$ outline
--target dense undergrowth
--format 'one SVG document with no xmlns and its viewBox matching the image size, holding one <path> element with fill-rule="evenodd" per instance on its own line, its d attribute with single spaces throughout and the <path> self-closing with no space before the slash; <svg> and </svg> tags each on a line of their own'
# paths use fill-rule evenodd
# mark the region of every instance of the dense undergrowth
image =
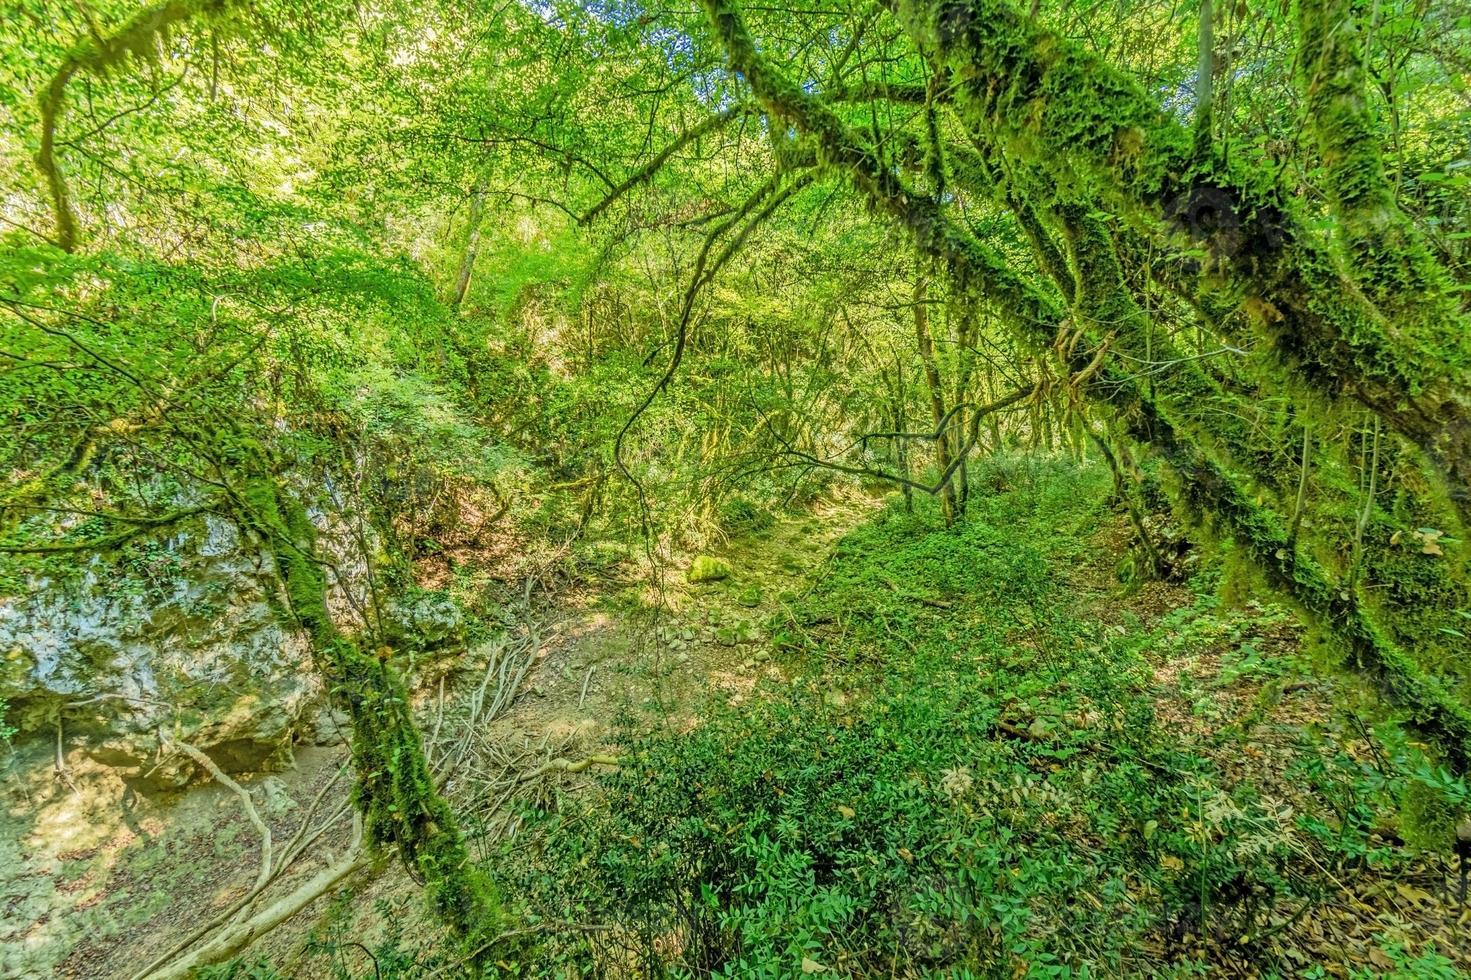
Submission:
<svg viewBox="0 0 1471 980">
<path fill-rule="evenodd" d="M 1108 508 L 1108 475 L 1065 459 L 1001 456 L 978 468 L 970 518 L 950 530 L 924 501 L 909 514 L 897 500 L 842 540 L 813 581 L 769 626 L 778 670 L 746 698 L 711 697 L 694 724 L 629 715 L 620 728 L 622 766 L 594 791 L 526 812 L 527 827 L 487 865 L 520 917 L 491 972 L 511 976 L 1182 976 L 1197 975 L 1456 977 L 1468 965 L 1458 944 L 1452 824 L 1471 798 L 1386 716 L 1357 716 L 1366 702 L 1318 687 L 1291 612 L 1266 602 L 1224 600 L 1220 560 L 1208 559 L 1187 587 L 1163 587 L 1174 608 L 1160 608 L 1118 583 L 1106 532 L 1122 520 Z M 449 948 L 396 929 L 372 950 L 354 943 L 343 904 L 311 948 L 336 976 L 418 976 L 464 970 Z M 234 964 L 223 976 L 276 976 L 269 967 Z"/>
<path fill-rule="evenodd" d="M 0 737 L 26 769 L 14 874 L 0 877 L 0 972 L 107 969 L 162 944 L 198 904 L 237 900 L 201 879 L 117 950 L 89 923 L 156 907 L 116 860 L 84 896 L 59 870 L 76 848 L 46 821 L 84 795 L 71 771 L 165 787 L 274 769 L 348 718 L 354 785 L 333 820 L 362 817 L 379 863 L 429 894 L 438 924 L 363 939 L 361 895 L 340 901 L 307 958 L 333 974 L 689 975 L 1362 974 L 1446 975 L 1468 967 L 1466 871 L 1471 859 L 1471 169 L 1471 19 L 1461 3 L 910 0 L 788 8 L 721 0 L 661 7 L 640 1 L 20 0 L 0 15 L 0 463 Z M 289 879 L 262 824 L 257 890 L 175 950 L 178 974 L 264 944 L 245 920 Z M 585 794 L 545 777 L 557 751 L 597 744 L 622 762 Z M 540 629 L 587 601 L 622 646 L 585 659 L 581 633 Z M 897 497 L 807 574 L 852 514 L 827 503 L 879 487 Z M 482 747 L 487 793 L 468 803 L 452 739 Z M 808 523 L 806 560 L 755 571 L 741 559 L 783 552 L 785 527 Z M 609 738 L 610 699 L 583 710 L 596 668 L 630 707 Z M 504 740 L 479 714 L 493 672 L 495 708 L 525 708 Z M 445 713 L 491 650 L 472 710 Z M 664 680 L 679 696 L 634 702 Z"/>
<path fill-rule="evenodd" d="M 1409 747 L 1361 765 L 1322 736 L 1298 730 L 1297 772 L 1320 808 L 1301 813 L 1222 769 L 1219 753 L 1189 742 L 1157 721 L 1150 651 L 1234 634 L 1232 670 L 1252 671 L 1249 619 L 1220 610 L 1209 595 L 1155 629 L 1107 627 L 1082 603 L 1070 580 L 1105 514 L 1099 473 L 1059 462 L 1003 461 L 980 475 L 990 488 L 967 523 L 947 532 L 926 507 L 912 516 L 891 508 L 844 540 L 815 588 L 795 605 L 776 635 L 792 677 L 739 704 L 713 703 L 693 731 L 629 728 L 624 768 L 606 780 L 604 796 L 547 816 L 499 865 L 506 891 L 529 897 L 527 914 L 548 936 L 519 966 L 534 973 L 771 976 L 834 971 L 841 975 L 1078 976 L 1190 974 L 1211 964 L 1288 971 L 1308 964 L 1281 938 L 1333 888 L 1329 865 L 1406 869 L 1415 853 L 1384 827 L 1405 799 L 1464 797 L 1464 786 L 1442 778 Z M 1426 945 L 1411 953 L 1386 932 L 1375 955 L 1415 976 L 1455 976 L 1445 950 Z"/>
</svg>

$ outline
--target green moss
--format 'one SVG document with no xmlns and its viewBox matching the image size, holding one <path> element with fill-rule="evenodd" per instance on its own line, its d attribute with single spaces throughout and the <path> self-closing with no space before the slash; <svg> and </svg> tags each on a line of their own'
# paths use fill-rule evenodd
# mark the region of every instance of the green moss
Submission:
<svg viewBox="0 0 1471 980">
<path fill-rule="evenodd" d="M 1034 166 L 1062 190 L 1055 196 L 1087 203 L 1101 196 L 1114 212 L 1158 230 L 1171 192 L 1209 190 L 1235 208 L 1244 225 L 1235 231 L 1234 251 L 1216 258 L 1244 291 L 1286 369 L 1273 379 L 1299 396 L 1303 408 L 1337 407 L 1346 388 L 1436 457 L 1443 473 L 1455 470 L 1458 449 L 1440 444 L 1452 402 L 1417 399 L 1446 367 L 1390 342 L 1381 320 L 1341 287 L 1331 255 L 1297 233 L 1272 191 L 1251 176 L 1191 185 L 1189 134 L 1162 116 L 1135 84 L 1070 43 L 1052 38 L 999 0 L 903 1 L 898 14 L 938 69 L 953 76 L 956 107 L 980 146 L 999 140 L 1011 155 Z M 1128 292 L 1107 233 L 1089 224 L 1087 207 L 1061 207 L 1054 214 L 1067 242 L 1070 282 L 1059 282 L 1083 334 L 1066 366 L 1086 395 L 1109 410 L 1120 429 L 1169 469 L 1177 509 L 1198 535 L 1230 540 L 1269 586 L 1292 600 L 1337 652 L 1339 661 L 1362 670 L 1439 742 L 1458 767 L 1471 759 L 1471 713 L 1438 678 L 1419 668 L 1357 595 L 1335 582 L 1329 566 L 1293 540 L 1286 521 L 1269 507 L 1247 474 L 1259 469 L 1247 428 L 1230 421 L 1233 407 L 1197 363 L 1141 332 L 1147 323 Z M 1025 349 L 1050 357 L 1064 308 L 950 222 L 936 203 L 912 192 L 821 104 L 764 62 L 738 12 L 724 0 L 703 0 L 734 68 L 744 75 L 768 111 L 818 141 L 827 159 L 844 167 L 859 190 L 911 232 L 921 251 L 948 263 L 955 291 L 998 309 Z M 1175 365 L 1145 384 L 1096 355 L 1109 341 L 1138 357 Z M 1452 439 L 1471 439 L 1471 426 L 1463 426 Z"/>
<path fill-rule="evenodd" d="M 975 140 L 998 142 L 1010 157 L 1038 168 L 1063 196 L 1103 207 L 1165 244 L 1178 243 L 1181 234 L 1209 254 L 1213 276 L 1187 276 L 1186 288 L 1197 295 L 1209 293 L 1212 278 L 1249 311 L 1248 321 L 1225 317 L 1216 324 L 1232 342 L 1249 343 L 1237 324 L 1251 322 L 1269 341 L 1287 382 L 1336 406 L 1355 398 L 1428 453 L 1448 487 L 1471 486 L 1471 397 L 1459 381 L 1471 359 L 1471 335 L 1458 320 L 1431 315 L 1412 343 L 1405 343 L 1399 325 L 1344 284 L 1342 264 L 1295 218 L 1270 173 L 1195 158 L 1191 134 L 1130 78 L 1072 42 L 1055 36 L 1002 0 L 900 0 L 895 8 L 906 29 L 937 71 L 950 78 L 955 109 Z M 1457 500 L 1464 521 L 1471 518 L 1471 500 Z M 745 58 L 728 44 L 734 60 Z"/>
<path fill-rule="evenodd" d="M 689 582 L 698 584 L 724 580 L 732 575 L 732 569 L 729 563 L 721 559 L 706 555 L 700 555 L 695 558 L 688 569 L 686 577 Z"/>
<path fill-rule="evenodd" d="M 357 780 L 355 795 L 371 838 L 380 846 L 396 850 L 406 866 L 421 880 L 436 912 L 476 957 L 483 955 L 502 922 L 501 900 L 490 882 L 471 861 L 456 815 L 436 789 L 402 681 L 386 660 L 367 653 L 336 629 L 327 610 L 325 568 L 316 553 L 315 531 L 305 507 L 279 484 L 260 454 L 253 461 L 255 474 L 237 494 L 244 521 L 272 550 L 292 615 L 311 640 L 318 665 L 329 681 L 332 697 L 348 713 L 352 723 L 352 749 Z"/>
<path fill-rule="evenodd" d="M 1406 340 L 1436 356 L 1450 359 L 1449 367 L 1471 365 L 1465 340 L 1469 326 L 1451 289 L 1451 281 L 1414 226 L 1399 209 L 1382 158 L 1383 133 L 1367 94 L 1370 83 L 1362 42 L 1363 24 L 1368 8 L 1355 0 L 1299 0 L 1295 8 L 1299 42 L 1298 81 L 1305 98 L 1304 119 L 1317 144 L 1326 184 L 1338 218 L 1339 239 L 1348 260 L 1343 266 Z"/>
<path fill-rule="evenodd" d="M 1403 789 L 1399 817 L 1400 834 L 1410 847 L 1445 854 L 1452 852 L 1456 841 L 1456 826 L 1460 815 L 1454 803 L 1436 789 L 1416 780 L 1409 780 Z"/>
</svg>

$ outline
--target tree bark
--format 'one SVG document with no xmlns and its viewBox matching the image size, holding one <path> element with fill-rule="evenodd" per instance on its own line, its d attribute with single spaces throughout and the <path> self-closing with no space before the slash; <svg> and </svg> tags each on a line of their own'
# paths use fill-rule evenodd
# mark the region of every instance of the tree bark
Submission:
<svg viewBox="0 0 1471 980">
<path fill-rule="evenodd" d="M 1328 245 L 1296 218 L 1274 174 L 1213 164 L 1203 172 L 1195 160 L 1192 135 L 1131 78 L 1065 38 L 1033 24 L 1004 0 L 890 0 L 905 29 L 945 82 L 962 123 L 982 141 L 996 140 L 1011 154 L 1045 173 L 1060 196 L 1097 204 L 1147 232 L 1166 248 L 1183 233 L 1211 257 L 1191 278 L 1198 295 L 1227 291 L 1275 355 L 1285 379 L 1335 406 L 1356 400 L 1422 449 L 1432 461 L 1465 526 L 1471 526 L 1471 336 L 1464 315 L 1445 316 L 1444 295 L 1401 292 L 1396 306 L 1385 310 L 1359 291 L 1343 289 L 1344 269 Z M 1230 316 L 1215 324 L 1227 340 L 1241 347 L 1250 342 Z"/>
<path fill-rule="evenodd" d="M 1455 767 L 1464 770 L 1471 757 L 1471 713 L 1438 678 L 1419 669 L 1375 621 L 1355 594 L 1336 585 L 1316 559 L 1293 551 L 1282 518 L 1260 504 L 1228 459 L 1232 441 L 1200 427 L 1215 387 L 1194 359 L 1182 358 L 1160 337 L 1148 348 L 1147 322 L 1118 273 L 1112 243 L 1088 220 L 1066 222 L 1074 286 L 1073 308 L 1116 330 L 1133 355 L 1178 364 L 1175 371 L 1152 375 L 1149 384 L 1104 362 L 1093 364 L 1094 350 L 1076 350 L 1070 365 L 1083 395 L 1104 408 L 1130 438 L 1150 448 L 1174 474 L 1174 497 L 1183 517 L 1199 532 L 1228 536 L 1275 590 L 1292 601 L 1332 641 L 1348 663 L 1378 682 L 1388 697 L 1411 711 L 1415 724 L 1437 742 Z M 1051 350 L 1065 311 L 1053 296 L 1013 273 L 999 257 L 950 222 L 937 201 L 911 189 L 823 103 L 781 75 L 762 58 L 740 14 L 728 0 L 702 1 L 730 61 L 773 117 L 818 141 L 827 160 L 846 171 L 861 193 L 910 232 L 922 252 L 947 262 L 955 291 L 971 291 L 1005 314 L 1005 322 L 1024 346 L 1039 356 Z M 1005 5 L 981 1 L 950 5 L 941 34 L 972 33 L 999 44 L 1010 30 L 1023 40 L 1002 53 L 1009 64 L 1029 50 L 1026 41 L 1051 44 L 1052 58 L 1044 65 L 1025 60 L 1023 77 L 1013 79 L 980 66 L 963 81 L 966 88 L 985 78 L 1014 101 L 1013 84 L 1029 92 L 1040 74 L 1088 62 L 1064 42 L 1014 21 Z M 1113 89 L 1085 73 L 1069 83 L 1094 102 L 1108 105 Z M 1113 80 L 1127 98 L 1120 110 L 1124 121 L 1159 123 L 1154 109 L 1142 120 L 1131 82 Z M 978 7 L 997 7 L 998 25 L 979 25 L 971 15 Z M 1116 133 L 1107 115 L 1083 122 Z M 1086 331 L 1095 349 L 1103 342 L 1096 328 Z M 1073 132 L 1072 139 L 1097 141 L 1097 134 Z M 1020 120 L 1035 115 L 1014 104 Z M 925 38 L 932 51 L 948 44 Z M 1148 133 L 1139 152 L 1149 157 Z M 1078 151 L 1058 146 L 1052 151 L 1064 155 Z M 1054 75 L 1057 92 L 1070 89 Z M 957 46 L 974 51 L 975 41 Z"/>
<path fill-rule="evenodd" d="M 467 242 L 458 271 L 450 304 L 452 308 L 458 308 L 463 302 L 471 282 L 478 251 L 486 190 L 485 180 L 481 179 L 475 186 L 472 192 L 469 209 Z"/>
<path fill-rule="evenodd" d="M 913 323 L 920 360 L 928 392 L 932 420 L 937 433 L 933 443 L 937 470 L 941 473 L 951 472 L 954 444 L 950 432 L 941 430 L 947 414 L 944 389 L 935 355 L 927 308 L 928 294 L 928 281 L 921 275 L 916 282 L 913 293 Z M 940 491 L 942 513 L 946 526 L 953 526 L 956 518 L 956 498 L 953 480 L 946 480 Z"/>
</svg>

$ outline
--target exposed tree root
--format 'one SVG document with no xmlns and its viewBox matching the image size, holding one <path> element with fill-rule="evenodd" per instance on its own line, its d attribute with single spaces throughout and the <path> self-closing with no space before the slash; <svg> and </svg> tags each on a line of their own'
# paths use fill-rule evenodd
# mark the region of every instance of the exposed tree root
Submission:
<svg viewBox="0 0 1471 980">
<path fill-rule="evenodd" d="M 350 811 L 351 803 L 343 801 L 324 821 L 314 824 L 315 817 L 327 795 L 346 770 L 342 769 L 323 785 L 304 814 L 297 830 L 278 856 L 274 851 L 272 834 L 259 813 L 248 790 L 223 772 L 207 755 L 192 745 L 174 741 L 169 746 L 187 755 L 240 798 L 247 817 L 262 837 L 260 868 L 253 886 L 227 907 L 132 975 L 132 980 L 141 980 L 156 976 L 181 976 L 179 964 L 187 971 L 228 958 L 330 889 L 353 869 L 366 863 L 367 855 L 362 845 L 360 820 L 355 814 L 353 841 L 341 861 L 329 861 L 326 871 L 339 870 L 341 875 L 334 877 L 323 872 L 310 879 L 327 891 L 310 892 L 303 886 L 252 916 L 248 910 L 265 891 L 288 871 L 313 843 Z M 354 863 L 354 868 L 340 868 L 343 862 Z"/>
<path fill-rule="evenodd" d="M 346 852 L 291 892 L 245 919 L 235 922 L 216 932 L 205 942 L 195 947 L 187 954 L 140 975 L 151 980 L 170 980 L 187 977 L 199 968 L 227 960 L 320 898 L 330 894 L 355 872 L 369 866 L 370 856 L 363 839 L 360 817 L 354 814 L 354 839 Z"/>
</svg>

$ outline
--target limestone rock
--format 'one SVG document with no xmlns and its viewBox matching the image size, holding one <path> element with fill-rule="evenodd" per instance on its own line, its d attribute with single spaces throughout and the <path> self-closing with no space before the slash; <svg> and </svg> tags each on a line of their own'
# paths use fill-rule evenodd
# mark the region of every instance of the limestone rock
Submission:
<svg viewBox="0 0 1471 980">
<path fill-rule="evenodd" d="M 242 540 L 233 523 L 209 515 L 150 545 L 148 564 L 119 567 L 97 556 L 63 581 L 35 578 L 24 596 L 0 597 L 0 698 L 10 702 L 9 721 L 25 732 L 53 732 L 59 710 L 69 748 L 81 747 L 103 763 L 131 769 L 157 783 L 176 784 L 195 776 L 193 764 L 156 768 L 160 729 L 205 751 L 227 772 L 271 770 L 290 763 L 290 745 L 302 719 L 320 702 L 322 691 L 304 638 L 281 625 L 270 556 Z"/>
<path fill-rule="evenodd" d="M 387 612 L 385 630 L 389 637 L 423 650 L 449 647 L 462 648 L 464 640 L 465 616 L 463 609 L 445 593 L 423 592 L 406 599 L 390 603 Z"/>
</svg>

